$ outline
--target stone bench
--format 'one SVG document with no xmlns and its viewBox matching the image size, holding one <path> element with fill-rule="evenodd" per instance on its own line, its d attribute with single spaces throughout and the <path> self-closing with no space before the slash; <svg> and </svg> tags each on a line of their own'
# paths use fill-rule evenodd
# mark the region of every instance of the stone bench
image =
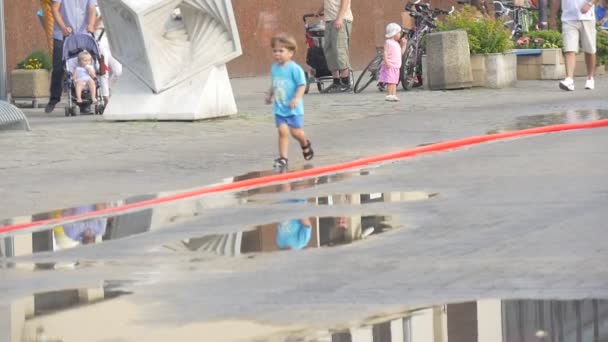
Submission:
<svg viewBox="0 0 608 342">
<path fill-rule="evenodd" d="M 27 118 L 22 111 L 13 105 L 5 101 L 0 101 L 0 130 L 7 129 L 21 129 L 29 131 L 30 127 Z"/>
</svg>

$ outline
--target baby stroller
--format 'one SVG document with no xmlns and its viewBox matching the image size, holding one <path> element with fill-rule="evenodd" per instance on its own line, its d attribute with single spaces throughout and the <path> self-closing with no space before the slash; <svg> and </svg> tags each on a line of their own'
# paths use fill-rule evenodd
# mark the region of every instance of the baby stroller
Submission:
<svg viewBox="0 0 608 342">
<path fill-rule="evenodd" d="M 305 93 L 308 93 L 311 83 L 316 83 L 318 91 L 322 92 L 325 87 L 325 82 L 333 83 L 333 80 L 331 72 L 328 68 L 323 49 L 323 42 L 325 31 L 325 22 L 316 14 L 305 14 L 303 17 L 307 46 L 306 63 L 311 67 L 310 72 L 305 72 L 307 80 L 307 83 Z M 353 81 L 353 74 L 351 69 L 350 71 L 349 76 L 352 87 Z M 314 21 L 310 19 L 314 17 Z"/>
<path fill-rule="evenodd" d="M 88 34 L 74 34 L 65 38 L 64 43 L 62 56 L 64 64 L 66 78 L 65 81 L 65 89 L 67 89 L 68 99 L 67 105 L 65 108 L 65 116 L 76 116 L 82 113 L 90 113 L 90 108 L 93 103 L 89 89 L 85 87 L 82 93 L 82 103 L 76 103 L 75 83 L 72 79 L 72 73 L 78 65 L 78 54 L 85 50 L 91 54 L 92 58 L 92 63 L 97 75 L 100 75 L 100 52 L 97 42 L 93 36 Z M 94 114 L 103 114 L 105 107 L 103 98 L 100 94 L 99 80 L 95 77 L 97 100 L 97 104 L 94 109 Z"/>
</svg>

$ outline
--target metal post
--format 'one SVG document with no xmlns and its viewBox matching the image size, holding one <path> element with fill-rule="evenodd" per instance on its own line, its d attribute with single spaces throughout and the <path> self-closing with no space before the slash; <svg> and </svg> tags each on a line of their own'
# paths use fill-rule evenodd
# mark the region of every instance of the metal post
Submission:
<svg viewBox="0 0 608 342">
<path fill-rule="evenodd" d="M 538 1 L 539 11 L 539 29 L 543 30 L 548 28 L 547 12 L 548 10 L 548 1 L 546 0 L 540 0 Z"/>
<path fill-rule="evenodd" d="M 7 92 L 8 94 L 7 85 L 6 57 L 5 32 L 5 25 L 4 4 L 4 0 L 0 0 L 0 100 L 7 100 Z"/>
</svg>

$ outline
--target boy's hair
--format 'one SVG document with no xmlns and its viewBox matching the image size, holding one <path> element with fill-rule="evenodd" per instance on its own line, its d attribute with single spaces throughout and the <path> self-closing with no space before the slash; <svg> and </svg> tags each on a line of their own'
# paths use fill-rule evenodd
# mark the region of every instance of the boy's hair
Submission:
<svg viewBox="0 0 608 342">
<path fill-rule="evenodd" d="M 81 51 L 78 55 L 78 60 L 80 61 L 86 56 L 90 57 L 91 58 L 92 58 L 91 54 L 86 50 Z"/>
<path fill-rule="evenodd" d="M 278 45 L 280 45 L 291 51 L 295 52 L 297 49 L 297 45 L 296 41 L 292 36 L 285 34 L 278 34 L 280 35 L 273 36 L 271 40 L 271 47 L 273 48 L 277 46 Z"/>
</svg>

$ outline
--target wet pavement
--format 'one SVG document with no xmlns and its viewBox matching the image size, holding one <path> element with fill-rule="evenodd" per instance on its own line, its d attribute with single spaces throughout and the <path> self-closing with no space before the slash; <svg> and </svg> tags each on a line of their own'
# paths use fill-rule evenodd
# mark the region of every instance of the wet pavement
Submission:
<svg viewBox="0 0 608 342">
<path fill-rule="evenodd" d="M 8 307 L 16 321 L 24 322 L 23 336 L 25 341 L 142 341 L 164 341 L 168 338 L 190 338 L 196 336 L 215 341 L 242 340 L 294 342 L 298 341 L 377 342 L 450 341 L 514 342 L 521 341 L 585 341 L 600 342 L 608 339 L 608 300 L 586 298 L 579 300 L 503 300 L 494 298 L 452 303 L 437 303 L 428 307 L 405 308 L 398 311 L 382 313 L 353 322 L 330 326 L 320 324 L 316 326 L 294 325 L 281 327 L 252 321 L 235 321 L 197 322 L 182 326 L 165 325 L 149 319 L 145 313 L 138 309 L 137 302 L 132 299 L 133 293 L 121 290 L 119 283 L 105 282 L 98 287 L 65 289 L 56 291 L 36 293 L 12 302 Z M 111 328 L 104 330 L 100 323 Z"/>
<path fill-rule="evenodd" d="M 603 237 L 608 189 L 605 174 L 608 164 L 606 128 L 510 140 L 415 158 L 360 170 L 227 193 L 207 195 L 126 212 L 77 221 L 70 220 L 37 229 L 0 236 L 0 341 L 143 341 L 187 340 L 189 336 L 204 336 L 211 341 L 566 341 L 606 341 L 608 337 L 608 268 L 605 263 L 608 253 Z M 563 123 L 592 121 L 608 118 L 606 109 L 567 111 L 550 114 L 513 115 L 497 120 L 479 119 L 481 123 L 446 134 L 420 134 L 406 146 L 424 145 L 452 138 Z M 176 191 L 140 192 L 140 196 L 124 196 L 122 200 L 81 202 L 80 206 L 4 220 L 1 225 L 56 218 L 168 196 L 190 189 L 176 185 Z M 346 140 L 352 149 L 337 155 L 350 160 L 373 150 L 359 149 L 357 143 L 338 135 L 328 141 Z M 232 182 L 273 174 L 271 170 L 244 173 L 221 181 Z M 146 166 L 131 169 L 149 182 Z M 388 152 L 404 142 L 396 140 L 381 146 Z M 368 123 L 357 129 L 360 137 L 369 134 Z M 58 209 L 75 200 L 56 200 Z M 442 128 L 459 126 L 447 120 Z M 321 156 L 317 165 L 332 161 Z M 295 170 L 312 166 L 295 164 Z M 115 187 L 124 183 L 117 176 Z"/>
</svg>

